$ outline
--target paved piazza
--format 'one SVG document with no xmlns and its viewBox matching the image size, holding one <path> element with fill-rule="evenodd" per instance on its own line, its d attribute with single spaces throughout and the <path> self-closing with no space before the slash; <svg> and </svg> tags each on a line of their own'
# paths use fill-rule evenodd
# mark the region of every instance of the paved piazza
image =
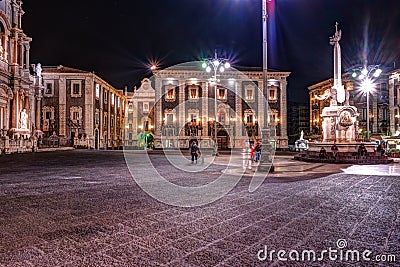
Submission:
<svg viewBox="0 0 400 267">
<path fill-rule="evenodd" d="M 382 172 L 376 172 L 377 166 L 362 166 L 364 175 L 354 175 L 354 166 L 314 164 L 293 161 L 290 156 L 276 156 L 276 171 L 253 193 L 248 192 L 249 176 L 242 177 L 237 186 L 221 199 L 201 207 L 189 208 L 171 206 L 158 202 L 146 194 L 132 179 L 121 151 L 98 151 L 74 150 L 0 156 L 0 266 L 400 266 L 400 185 L 399 164 L 381 167 Z M 157 169 L 175 183 L 183 185 L 194 185 L 205 184 L 213 180 L 224 170 L 227 156 L 223 155 L 202 173 L 196 174 L 185 173 L 168 164 L 164 156 L 153 154 L 151 159 Z M 357 263 L 344 257 L 349 250 L 359 252 L 360 259 Z M 234 178 L 237 166 L 224 172 Z M 317 261 L 312 262 L 306 257 L 314 255 L 309 251 L 314 251 Z M 369 168 L 373 169 L 375 175 L 368 175 Z"/>
</svg>

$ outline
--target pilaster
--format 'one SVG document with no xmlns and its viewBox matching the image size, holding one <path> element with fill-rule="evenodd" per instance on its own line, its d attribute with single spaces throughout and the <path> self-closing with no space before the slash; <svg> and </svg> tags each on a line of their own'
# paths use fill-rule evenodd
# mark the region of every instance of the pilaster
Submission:
<svg viewBox="0 0 400 267">
<path fill-rule="evenodd" d="M 59 80 L 59 123 L 58 121 L 59 129 L 59 135 L 62 136 L 66 136 L 66 117 L 67 113 L 66 106 L 66 79 L 63 77 L 62 76 Z"/>
<path fill-rule="evenodd" d="M 204 83 L 203 81 L 203 90 L 202 109 L 201 120 L 203 129 L 202 131 L 202 135 L 204 136 L 208 135 L 208 115 L 209 113 L 208 102 L 210 98 L 209 97 L 209 84 L 206 80 Z"/>
<path fill-rule="evenodd" d="M 160 137 L 162 134 L 162 121 L 163 117 L 162 104 L 162 94 L 163 96 L 162 87 L 162 78 L 160 77 L 156 77 L 155 82 L 155 102 L 156 100 L 155 107 L 155 126 L 154 124 L 156 136 Z"/>
<path fill-rule="evenodd" d="M 179 80 L 179 108 L 178 113 L 179 115 L 177 119 L 178 123 L 177 125 L 180 127 L 185 127 L 184 126 L 186 122 L 185 113 L 185 90 L 185 80 Z M 180 128 L 178 130 L 180 133 L 185 132 Z"/>
<path fill-rule="evenodd" d="M 40 121 L 41 117 L 41 96 L 37 96 L 39 97 L 36 97 L 36 119 L 35 123 L 36 127 L 37 130 L 41 129 L 41 119 Z"/>
<path fill-rule="evenodd" d="M 242 106 L 242 101 L 243 95 L 241 94 L 241 90 L 242 80 L 239 80 L 235 82 L 235 95 L 236 109 L 235 128 L 236 126 L 235 134 L 236 132 L 236 137 L 242 137 L 242 124 L 243 126 L 242 119 L 242 113 L 243 115 Z"/>
<path fill-rule="evenodd" d="M 84 108 L 84 116 L 83 127 L 84 131 L 89 138 L 92 138 L 94 133 L 94 126 L 93 128 L 94 119 L 93 115 L 95 111 L 93 108 L 94 94 L 95 90 L 94 85 L 94 79 L 90 78 L 91 77 L 86 77 L 85 81 Z"/>
<path fill-rule="evenodd" d="M 281 86 L 280 108 L 281 114 L 280 118 L 281 128 L 281 137 L 285 139 L 287 139 L 287 83 L 286 78 L 282 78 L 280 82 Z"/>
<path fill-rule="evenodd" d="M 390 131 L 393 135 L 396 131 L 395 118 L 394 110 L 395 105 L 394 100 L 394 79 L 389 79 L 389 105 L 390 127 Z"/>
<path fill-rule="evenodd" d="M 372 95 L 372 117 L 373 122 L 372 125 L 372 133 L 377 133 L 378 131 L 378 124 L 379 120 L 378 113 L 378 104 L 377 97 L 374 95 Z"/>
</svg>

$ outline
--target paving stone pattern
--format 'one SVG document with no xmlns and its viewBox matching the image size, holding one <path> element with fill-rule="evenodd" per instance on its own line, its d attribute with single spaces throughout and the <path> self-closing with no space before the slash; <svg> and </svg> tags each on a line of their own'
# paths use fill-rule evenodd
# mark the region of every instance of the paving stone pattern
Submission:
<svg viewBox="0 0 400 267">
<path fill-rule="evenodd" d="M 121 151 L 96 151 L 77 150 L 70 151 L 0 156 L 0 266 L 264 266 L 400 266 L 400 176 L 376 176 L 335 174 L 317 178 L 304 176 L 299 180 L 292 181 L 284 178 L 268 178 L 260 188 L 253 193 L 248 192 L 249 177 L 243 177 L 234 190 L 216 202 L 198 208 L 181 208 L 159 203 L 141 190 L 132 180 Z M 337 262 L 325 260 L 320 262 L 282 262 L 257 259 L 257 253 L 267 245 L 268 249 L 302 250 L 309 249 L 320 251 L 330 247 L 335 248 L 337 239 L 346 239 L 348 249 L 371 249 L 374 254 L 395 254 L 398 261 L 394 263 L 359 262 Z M 213 165 L 199 176 L 193 177 L 168 165 L 162 155 L 152 155 L 152 160 L 163 173 L 173 173 L 173 180 L 182 184 L 197 184 L 199 178 L 203 183 L 213 180 L 225 166 Z"/>
</svg>

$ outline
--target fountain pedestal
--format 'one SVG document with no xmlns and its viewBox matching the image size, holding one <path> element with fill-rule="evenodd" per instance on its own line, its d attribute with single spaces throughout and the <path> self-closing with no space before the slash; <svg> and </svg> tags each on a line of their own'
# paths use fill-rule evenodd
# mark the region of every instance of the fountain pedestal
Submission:
<svg viewBox="0 0 400 267">
<path fill-rule="evenodd" d="M 334 142 L 343 143 L 356 142 L 356 138 L 358 131 L 358 123 L 357 118 L 359 115 L 355 106 L 330 106 L 323 109 L 321 116 L 323 119 L 322 125 L 323 133 L 323 142 Z"/>
</svg>

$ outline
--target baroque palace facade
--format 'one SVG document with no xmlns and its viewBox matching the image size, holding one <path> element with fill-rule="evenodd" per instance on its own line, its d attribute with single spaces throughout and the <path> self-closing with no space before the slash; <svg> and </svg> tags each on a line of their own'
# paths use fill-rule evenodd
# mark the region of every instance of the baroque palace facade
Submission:
<svg viewBox="0 0 400 267">
<path fill-rule="evenodd" d="M 54 67 L 43 67 L 43 87 L 44 85 L 41 113 L 42 122 L 43 122 L 41 129 L 47 138 L 55 137 L 63 145 L 68 145 L 78 147 L 84 147 L 98 149 L 105 149 L 109 148 L 114 149 L 122 147 L 122 132 L 124 120 L 125 108 L 125 95 L 123 91 L 116 89 L 98 76 L 91 72 L 60 66 Z"/>
<path fill-rule="evenodd" d="M 264 121 L 266 106 L 261 89 L 263 85 L 262 71 L 252 68 L 243 69 L 239 71 L 230 69 L 217 76 L 217 85 L 215 89 L 215 80 L 211 74 L 201 69 L 195 64 L 188 63 L 167 69 L 155 71 L 152 80 L 144 79 L 140 88 L 128 96 L 128 106 L 125 136 L 126 146 L 140 147 L 140 136 L 150 132 L 154 138 L 153 142 L 154 148 L 188 148 L 192 140 L 198 141 L 201 147 L 213 147 L 214 132 L 217 126 L 217 142 L 219 149 L 243 148 L 246 140 L 251 139 L 261 139 L 261 131 Z M 287 77 L 291 74 L 287 72 L 268 72 L 268 104 L 270 108 L 268 122 L 276 134 L 274 134 L 277 149 L 288 149 L 287 124 Z M 215 109 L 215 97 L 217 102 L 217 109 Z"/>
<path fill-rule="evenodd" d="M 400 69 L 396 69 L 391 72 L 389 76 L 389 108 L 391 112 L 390 113 L 390 132 L 398 136 L 400 135 Z"/>
<path fill-rule="evenodd" d="M 399 98 L 399 80 L 400 70 L 396 70 L 383 75 L 374 81 L 374 90 L 370 93 L 369 102 L 369 116 L 370 130 L 372 134 L 389 135 L 394 135 L 399 129 L 399 107 L 400 103 Z M 333 78 L 308 86 L 310 103 L 310 135 L 318 136 L 322 134 L 322 121 L 321 117 L 322 111 L 325 106 L 329 106 L 329 99 L 323 100 L 317 99 L 317 96 L 323 95 L 326 90 L 331 88 L 333 84 Z M 358 138 L 362 139 L 366 132 L 367 111 L 366 94 L 361 91 L 360 86 L 360 82 L 356 79 L 352 78 L 351 73 L 344 73 L 342 76 L 344 86 L 349 94 L 349 104 L 353 106 L 357 107 L 359 115 L 358 119 L 359 133 Z"/>
<path fill-rule="evenodd" d="M 31 39 L 23 32 L 22 25 L 22 16 L 24 12 L 22 9 L 22 1 L 16 0 L 4 0 L 0 2 L 0 128 L 1 132 L 0 145 L 0 153 L 6 153 L 26 151 L 31 149 L 35 142 L 30 135 L 39 129 L 40 117 L 41 88 L 40 79 L 34 70 L 30 70 L 29 56 Z M 40 75 L 40 65 L 37 69 Z"/>
</svg>

